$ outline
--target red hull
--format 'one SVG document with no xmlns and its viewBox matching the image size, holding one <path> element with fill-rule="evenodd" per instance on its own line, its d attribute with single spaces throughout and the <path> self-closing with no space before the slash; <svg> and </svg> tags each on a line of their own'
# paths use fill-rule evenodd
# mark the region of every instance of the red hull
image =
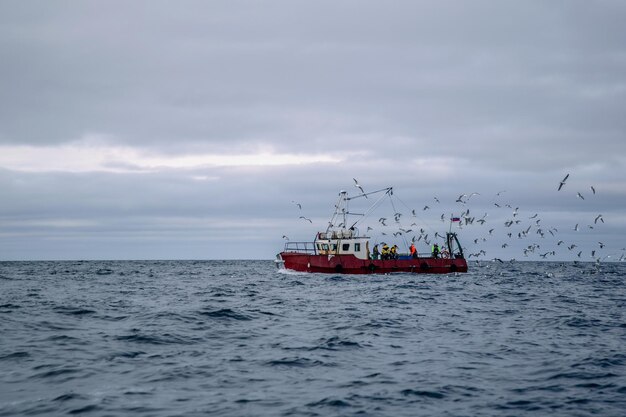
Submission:
<svg viewBox="0 0 626 417">
<path fill-rule="evenodd" d="M 354 274 L 381 274 L 398 272 L 419 273 L 426 273 L 430 274 L 439 273 L 467 272 L 467 264 L 465 259 L 459 258 L 455 259 L 433 258 L 402 259 L 386 260 L 365 260 L 357 258 L 353 255 L 315 255 L 292 252 L 281 252 L 280 256 L 286 269 L 302 272 Z"/>
</svg>

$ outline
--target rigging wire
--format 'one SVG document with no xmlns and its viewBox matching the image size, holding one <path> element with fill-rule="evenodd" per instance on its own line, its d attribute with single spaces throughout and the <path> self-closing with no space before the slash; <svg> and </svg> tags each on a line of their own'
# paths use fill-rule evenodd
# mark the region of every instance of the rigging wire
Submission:
<svg viewBox="0 0 626 417">
<path fill-rule="evenodd" d="M 390 195 L 391 187 L 388 188 L 368 193 L 367 195 L 377 193 L 383 191 L 387 191 L 383 195 L 379 197 L 377 201 L 368 208 L 361 219 L 357 220 L 354 224 L 352 224 L 351 228 L 356 227 L 356 225 L 368 218 L 371 213 L 379 206 L 385 197 L 385 196 Z M 366 193 L 358 196 L 347 199 L 349 200 L 360 197 L 366 195 Z"/>
<path fill-rule="evenodd" d="M 402 213 L 398 211 L 394 199 L 408 210 L 421 222 L 425 229 L 434 235 L 436 240 L 437 233 L 431 222 L 426 220 L 420 216 L 401 199 L 393 193 L 393 187 L 389 187 L 367 193 L 363 193 L 350 198 L 345 191 L 340 193 L 331 221 L 328 226 L 327 232 L 336 227 L 346 228 L 354 230 L 360 224 L 370 217 L 373 211 L 379 207 L 387 196 L 394 212 L 394 220 L 399 230 L 395 235 L 399 234 L 406 247 L 409 247 L 408 241 L 404 231 L 401 219 Z M 385 192 L 363 213 L 351 213 L 349 210 L 350 201 L 356 199 L 383 192 Z M 347 215 L 362 216 L 348 227 Z M 343 222 L 338 225 L 335 224 L 340 216 L 343 216 Z"/>
<path fill-rule="evenodd" d="M 432 226 L 430 222 L 417 215 L 417 210 L 415 216 L 423 225 L 432 233 L 434 233 L 438 231 Z M 413 210 L 397 196 L 393 196 L 409 210 Z"/>
</svg>

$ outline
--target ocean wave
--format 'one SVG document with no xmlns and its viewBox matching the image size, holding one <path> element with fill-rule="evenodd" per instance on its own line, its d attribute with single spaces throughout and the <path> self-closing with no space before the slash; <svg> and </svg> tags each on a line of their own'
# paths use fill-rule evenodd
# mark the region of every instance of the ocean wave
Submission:
<svg viewBox="0 0 626 417">
<path fill-rule="evenodd" d="M 51 369 L 37 372 L 30 376 L 31 379 L 52 379 L 58 383 L 64 383 L 71 380 L 83 378 L 89 374 L 85 369 L 75 367 L 63 366 L 59 367 L 55 365 L 48 365 L 46 366 L 41 366 L 34 368 L 36 370 L 48 368 L 53 368 Z"/>
<path fill-rule="evenodd" d="M 106 354 L 104 357 L 108 360 L 114 360 L 118 358 L 133 359 L 139 357 L 143 355 L 146 355 L 146 352 L 142 351 L 119 351 L 114 353 Z"/>
<path fill-rule="evenodd" d="M 71 393 L 63 394 L 57 397 L 52 399 L 52 401 L 57 402 L 63 402 L 77 400 L 88 400 L 87 396 L 72 392 Z"/>
<path fill-rule="evenodd" d="M 347 349 L 354 349 L 361 348 L 361 345 L 358 343 L 347 339 L 343 339 L 337 336 L 332 336 L 334 337 L 320 339 L 317 345 L 313 347 L 309 348 L 309 350 L 329 350 L 333 351 Z"/>
<path fill-rule="evenodd" d="M 436 399 L 441 399 L 447 396 L 442 393 L 435 391 L 426 390 L 412 389 L 405 389 L 400 392 L 403 396 L 413 396 L 429 398 Z"/>
<path fill-rule="evenodd" d="M 94 310 L 80 307 L 62 306 L 58 306 L 53 308 L 53 312 L 54 311 L 61 314 L 72 316 L 80 316 L 93 314 L 97 312 Z"/>
<path fill-rule="evenodd" d="M 614 378 L 619 376 L 618 374 L 611 372 L 603 372 L 581 371 L 571 371 L 569 372 L 561 372 L 553 375 L 548 378 L 548 380 L 566 379 L 575 380 L 590 380 L 597 379 Z"/>
<path fill-rule="evenodd" d="M 4 354 L 0 354 L 0 361 L 27 358 L 31 356 L 28 352 L 24 351 L 17 351 L 12 353 Z"/>
<path fill-rule="evenodd" d="M 103 409 L 99 405 L 95 404 L 87 404 L 89 405 L 82 406 L 78 408 L 72 409 L 68 411 L 68 414 L 73 415 L 75 415 L 89 413 Z"/>
<path fill-rule="evenodd" d="M 208 310 L 202 310 L 197 313 L 202 316 L 207 317 L 218 319 L 227 319 L 232 320 L 245 321 L 252 320 L 252 317 L 249 316 L 231 309 L 225 308 L 226 309 Z"/>
<path fill-rule="evenodd" d="M 320 360 L 298 357 L 293 358 L 284 358 L 276 360 L 270 360 L 265 362 L 266 365 L 274 367 L 287 367 L 306 368 L 322 366 L 324 367 L 329 366 L 334 366 Z"/>
<path fill-rule="evenodd" d="M 168 345 L 172 344 L 177 345 L 191 345 L 199 342 L 199 338 L 191 338 L 169 333 L 159 334 L 144 334 L 137 332 L 131 334 L 116 336 L 115 340 L 132 343 L 154 345 Z"/>
<path fill-rule="evenodd" d="M 352 405 L 348 402 L 342 399 L 334 398 L 328 397 L 330 398 L 324 398 L 318 401 L 313 402 L 306 404 L 309 407 L 321 407 L 340 408 L 351 407 Z"/>
</svg>

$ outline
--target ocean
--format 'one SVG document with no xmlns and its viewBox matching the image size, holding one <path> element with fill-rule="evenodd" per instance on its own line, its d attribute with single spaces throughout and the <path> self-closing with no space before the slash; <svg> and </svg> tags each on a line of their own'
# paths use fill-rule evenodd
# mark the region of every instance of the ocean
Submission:
<svg viewBox="0 0 626 417">
<path fill-rule="evenodd" d="M 0 262 L 0 416 L 61 415 L 110 416 L 325 416 L 626 416 L 626 265 L 622 263 L 493 262 L 471 263 L 467 274 L 433 275 L 392 274 L 351 276 L 279 272 L 272 261 L 71 261 L 63 262 Z"/>
</svg>

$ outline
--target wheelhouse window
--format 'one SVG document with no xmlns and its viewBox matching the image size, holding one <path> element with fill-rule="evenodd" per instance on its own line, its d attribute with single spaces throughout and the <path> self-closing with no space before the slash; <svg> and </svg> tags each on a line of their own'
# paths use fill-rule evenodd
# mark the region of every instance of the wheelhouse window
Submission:
<svg viewBox="0 0 626 417">
<path fill-rule="evenodd" d="M 355 252 L 360 252 L 360 245 L 362 244 L 358 243 L 355 243 L 355 247 L 354 248 Z"/>
<path fill-rule="evenodd" d="M 343 244 L 342 245 L 342 250 L 345 251 L 349 251 L 350 245 L 349 243 L 345 243 Z"/>
</svg>

